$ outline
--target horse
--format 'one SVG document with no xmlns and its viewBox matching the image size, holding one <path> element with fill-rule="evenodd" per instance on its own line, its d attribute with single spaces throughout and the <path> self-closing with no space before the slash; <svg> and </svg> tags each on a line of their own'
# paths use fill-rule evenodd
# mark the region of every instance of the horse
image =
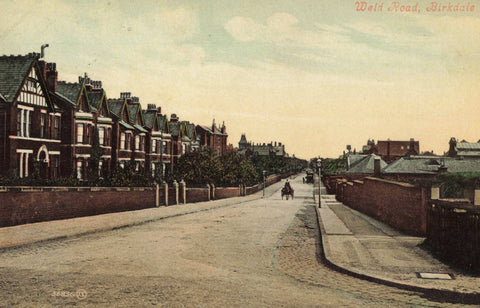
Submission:
<svg viewBox="0 0 480 308">
<path fill-rule="evenodd" d="M 290 194 L 293 200 L 294 197 L 294 190 L 292 188 L 284 187 L 281 189 L 281 196 L 283 201 L 283 196 L 286 196 L 286 200 L 290 199 L 289 198 L 289 196 Z"/>
</svg>

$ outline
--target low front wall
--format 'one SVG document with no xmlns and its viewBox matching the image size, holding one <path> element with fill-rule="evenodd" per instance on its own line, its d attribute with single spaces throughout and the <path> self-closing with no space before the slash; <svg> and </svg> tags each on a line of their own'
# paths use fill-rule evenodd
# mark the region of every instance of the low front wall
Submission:
<svg viewBox="0 0 480 308">
<path fill-rule="evenodd" d="M 187 188 L 186 192 L 186 196 L 187 202 L 199 202 L 208 201 L 209 199 L 209 193 L 208 188 Z"/>
<path fill-rule="evenodd" d="M 156 188 L 150 187 L 142 188 L 116 187 L 0 187 L 0 227 L 10 226 L 29 223 L 70 218 L 108 213 L 143 209 L 156 206 Z M 185 194 L 187 203 L 208 201 L 212 199 L 212 194 L 209 194 L 209 188 L 186 188 Z M 213 200 L 241 196 L 239 187 L 216 187 Z M 170 184 L 168 188 L 168 205 L 175 205 L 179 203 L 184 203 L 182 192 L 182 185 L 178 185 L 178 201 L 176 188 Z M 165 205 L 165 197 L 164 186 L 160 185 L 158 195 L 159 205 Z M 263 183 L 245 189 L 247 195 L 255 193 L 263 188 Z M 266 179 L 267 186 L 277 182 L 288 175 L 281 176 L 271 176 Z"/>
<path fill-rule="evenodd" d="M 338 200 L 351 207 L 388 224 L 397 229 L 406 233 L 418 236 L 426 236 L 426 231 L 427 209 L 428 197 L 425 188 L 405 183 L 392 181 L 371 177 L 367 177 L 362 180 L 346 181 L 339 179 L 335 179 L 336 182 L 335 189 Z"/>
<path fill-rule="evenodd" d="M 238 187 L 217 187 L 215 190 L 215 199 L 222 199 L 227 198 L 236 197 L 240 196 L 240 188 Z"/>
<path fill-rule="evenodd" d="M 50 190 L 39 191 L 40 189 L 32 190 L 6 191 L 0 193 L 0 227 L 11 226 L 21 224 L 78 217 L 124 211 L 137 210 L 155 206 L 155 195 L 156 193 L 154 188 L 143 188 L 135 190 L 131 188 L 111 189 L 89 189 L 81 188 L 77 190 L 68 189 Z"/>
</svg>

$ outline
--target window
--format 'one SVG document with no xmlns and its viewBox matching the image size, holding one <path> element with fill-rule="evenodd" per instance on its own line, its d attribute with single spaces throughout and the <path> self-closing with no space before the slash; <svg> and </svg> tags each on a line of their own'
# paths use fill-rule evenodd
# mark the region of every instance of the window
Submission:
<svg viewBox="0 0 480 308">
<path fill-rule="evenodd" d="M 21 125 L 22 125 L 21 121 L 21 117 L 23 110 L 21 109 L 19 109 L 17 115 L 17 136 L 22 136 L 21 129 Z"/>
<path fill-rule="evenodd" d="M 54 139 L 60 139 L 60 118 L 59 116 L 55 116 L 54 119 Z"/>
<path fill-rule="evenodd" d="M 28 116 L 27 110 L 22 110 L 22 136 L 27 136 L 26 130 L 27 132 L 27 114 Z"/>
<path fill-rule="evenodd" d="M 103 162 L 101 159 L 98 163 L 98 176 L 101 177 L 102 175 Z"/>
<path fill-rule="evenodd" d="M 141 151 L 145 151 L 145 136 L 141 136 L 140 139 L 140 149 Z"/>
<path fill-rule="evenodd" d="M 155 168 L 156 164 L 154 163 L 152 163 L 151 166 L 151 176 L 154 177 L 155 175 Z"/>
<path fill-rule="evenodd" d="M 32 111 L 28 111 L 28 118 L 27 133 L 27 137 L 30 137 L 31 135 L 32 121 L 33 117 L 32 119 L 33 112 Z"/>
<path fill-rule="evenodd" d="M 136 135 L 138 136 L 135 136 L 135 150 L 140 150 L 140 136 Z"/>
<path fill-rule="evenodd" d="M 105 129 L 104 127 L 100 127 L 98 128 L 99 144 L 101 145 L 105 145 Z"/>
<path fill-rule="evenodd" d="M 126 147 L 126 137 L 125 133 L 122 132 L 121 134 L 120 143 L 120 147 L 121 149 L 125 149 Z"/>
<path fill-rule="evenodd" d="M 167 142 L 165 141 L 163 141 L 162 144 L 162 153 L 164 154 L 168 154 L 167 146 Z"/>
<path fill-rule="evenodd" d="M 157 140 L 152 140 L 152 147 L 151 151 L 152 153 L 156 153 L 157 151 Z"/>
<path fill-rule="evenodd" d="M 105 145 L 110 146 L 111 144 L 111 128 L 109 127 L 106 132 L 106 138 L 105 138 L 106 140 Z"/>
<path fill-rule="evenodd" d="M 125 149 L 127 150 L 131 150 L 131 134 L 126 134 Z"/>
<path fill-rule="evenodd" d="M 82 180 L 83 178 L 83 162 L 81 161 L 77 161 L 77 179 Z"/>
<path fill-rule="evenodd" d="M 40 122 L 40 138 L 45 138 L 46 134 L 45 135 L 46 121 L 46 115 L 45 113 L 41 113 Z"/>
<path fill-rule="evenodd" d="M 85 131 L 86 129 L 85 135 L 86 137 L 84 143 L 89 144 L 91 144 L 92 136 L 92 130 L 93 126 L 91 124 L 87 124 L 86 126 L 85 124 Z"/>
<path fill-rule="evenodd" d="M 59 174 L 59 158 L 57 157 L 58 158 L 54 158 L 54 171 L 53 169 L 54 174 L 54 178 L 57 178 Z"/>
<path fill-rule="evenodd" d="M 76 143 L 83 143 L 83 124 L 79 123 L 77 125 L 77 134 Z"/>
</svg>

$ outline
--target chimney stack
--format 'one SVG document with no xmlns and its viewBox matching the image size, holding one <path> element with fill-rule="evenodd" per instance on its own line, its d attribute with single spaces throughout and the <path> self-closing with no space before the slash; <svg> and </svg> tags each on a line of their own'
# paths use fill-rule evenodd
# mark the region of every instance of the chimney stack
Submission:
<svg viewBox="0 0 480 308">
<path fill-rule="evenodd" d="M 375 176 L 379 176 L 381 173 L 381 158 L 377 156 L 375 156 L 374 159 L 374 174 Z"/>
<path fill-rule="evenodd" d="M 41 69 L 48 90 L 52 92 L 56 92 L 57 91 L 58 81 L 58 73 L 56 69 L 56 63 L 47 63 L 44 61 L 39 61 L 39 65 Z"/>
<path fill-rule="evenodd" d="M 120 98 L 123 99 L 127 99 L 131 97 L 131 92 L 121 92 L 120 94 Z"/>
</svg>

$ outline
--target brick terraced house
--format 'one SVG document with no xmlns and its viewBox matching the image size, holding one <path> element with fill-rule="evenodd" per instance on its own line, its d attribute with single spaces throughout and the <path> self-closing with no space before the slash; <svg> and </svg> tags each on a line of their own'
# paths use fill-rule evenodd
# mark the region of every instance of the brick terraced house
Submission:
<svg viewBox="0 0 480 308">
<path fill-rule="evenodd" d="M 74 177 L 81 180 L 87 180 L 92 150 L 97 139 L 101 152 L 98 171 L 100 177 L 106 175 L 116 166 L 123 167 L 133 159 L 137 170 L 152 176 L 159 172 L 164 176 L 166 170 L 173 171 L 181 155 L 205 146 L 211 147 L 216 155 L 225 153 L 227 133 L 224 124 L 219 130 L 213 122 L 212 127 L 197 126 L 189 121 L 180 121 L 176 115 L 172 114 L 170 120 L 153 104 L 149 104 L 147 109 L 143 110 L 138 98 L 131 96 L 131 92 L 122 92 L 119 99 L 109 99 L 100 81 L 93 81 L 86 74 L 78 78 L 78 82 L 59 81 L 55 63 L 46 63 L 37 52 L 22 56 L 0 56 L 0 174 L 4 176 L 24 178 L 32 176 L 36 171 L 42 179 L 55 179 L 61 177 Z"/>
<path fill-rule="evenodd" d="M 22 178 L 33 174 L 34 166 L 38 166 L 39 175 L 45 179 L 56 178 L 60 172 L 61 120 L 62 122 L 61 110 L 54 103 L 49 94 L 45 77 L 50 78 L 50 74 L 45 74 L 45 70 L 54 68 L 55 64 L 48 64 L 39 60 L 40 55 L 36 53 L 31 53 L 25 56 L 0 56 L 0 171 L 2 175 L 10 177 L 16 176 Z"/>
<path fill-rule="evenodd" d="M 226 127 L 224 122 L 220 128 L 217 128 L 216 124 L 214 119 L 211 127 L 202 125 L 196 125 L 196 132 L 199 138 L 200 147 L 207 147 L 211 148 L 215 156 L 219 156 L 224 154 L 227 150 L 227 141 L 228 135 L 226 132 Z"/>
<path fill-rule="evenodd" d="M 143 110 L 143 115 L 145 126 L 149 133 L 147 136 L 146 145 L 146 167 L 151 176 L 155 176 L 156 172 L 160 172 L 164 177 L 166 168 L 171 168 L 171 156 L 169 151 L 171 148 L 171 135 L 169 134 L 166 116 L 161 114 L 161 107 L 157 108 L 155 104 L 148 104 L 147 110 Z"/>
</svg>

